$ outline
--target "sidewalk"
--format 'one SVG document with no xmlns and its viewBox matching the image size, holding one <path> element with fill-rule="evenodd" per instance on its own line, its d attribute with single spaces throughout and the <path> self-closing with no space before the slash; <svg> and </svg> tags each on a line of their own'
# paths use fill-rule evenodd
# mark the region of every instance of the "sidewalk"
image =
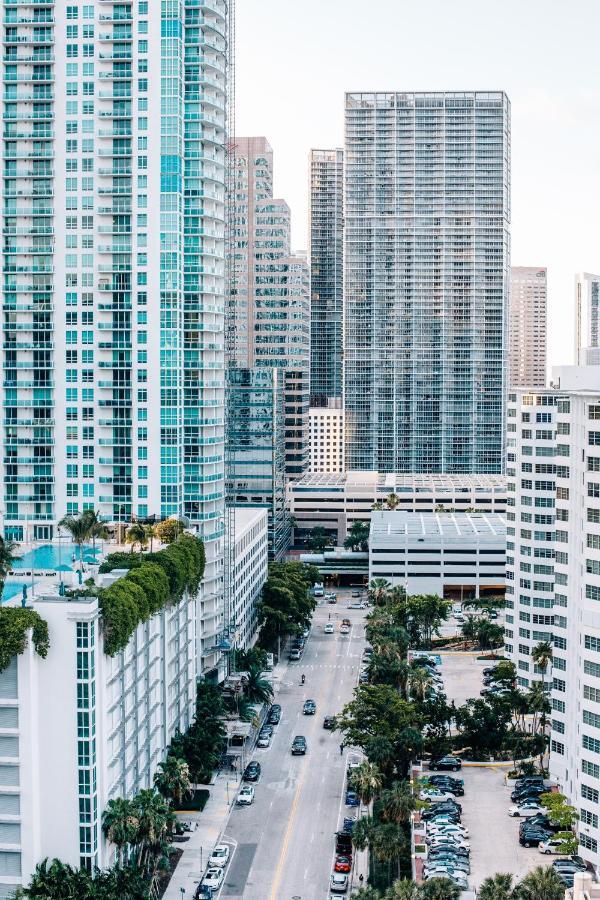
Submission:
<svg viewBox="0 0 600 900">
<path fill-rule="evenodd" d="M 197 822 L 197 829 L 189 833 L 189 840 L 184 843 L 176 843 L 172 846 L 184 850 L 162 900 L 191 900 L 206 870 L 208 860 L 214 848 L 221 840 L 231 808 L 235 801 L 240 785 L 241 772 L 222 771 L 214 777 L 210 785 L 200 785 L 204 789 L 209 790 L 210 795 L 202 812 L 183 812 L 177 817 L 182 821 Z M 273 671 L 274 700 L 276 699 L 284 673 L 287 669 L 287 662 L 280 661 Z"/>
</svg>

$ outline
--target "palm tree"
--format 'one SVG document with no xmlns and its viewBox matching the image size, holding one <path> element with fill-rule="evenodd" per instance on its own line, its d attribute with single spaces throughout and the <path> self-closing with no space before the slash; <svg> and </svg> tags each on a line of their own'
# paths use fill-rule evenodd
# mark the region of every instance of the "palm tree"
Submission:
<svg viewBox="0 0 600 900">
<path fill-rule="evenodd" d="M 137 868 L 128 866 L 124 867 L 115 866 L 102 872 L 96 872 L 92 884 L 92 890 L 89 896 L 95 900 L 114 900 L 118 898 L 122 900 L 150 900 L 150 889 L 147 881 Z"/>
<path fill-rule="evenodd" d="M 15 555 L 16 543 L 11 540 L 5 540 L 0 537 L 0 591 L 8 575 L 12 569 L 14 561 L 20 558 L 19 556 Z"/>
<path fill-rule="evenodd" d="M 381 900 L 382 895 L 377 889 L 371 886 L 367 885 L 367 886 L 360 887 L 358 891 L 352 895 L 352 900 Z"/>
<path fill-rule="evenodd" d="M 388 863 L 388 876 L 391 882 L 391 864 L 395 862 L 397 875 L 399 876 L 400 861 L 406 845 L 406 838 L 403 829 L 399 826 L 389 823 L 373 827 L 370 844 L 374 857 L 381 862 Z"/>
<path fill-rule="evenodd" d="M 364 762 L 352 772 L 350 781 L 353 788 L 357 793 L 361 801 L 364 805 L 368 806 L 381 789 L 383 781 L 382 774 L 378 766 L 370 762 Z"/>
<path fill-rule="evenodd" d="M 102 829 L 105 836 L 110 843 L 114 844 L 117 849 L 117 859 L 119 863 L 123 863 L 125 846 L 133 845 L 137 842 L 139 823 L 137 812 L 131 800 L 116 798 L 108 801 L 107 805 L 102 818 Z"/>
<path fill-rule="evenodd" d="M 374 502 L 371 507 L 372 510 L 377 511 L 383 510 L 384 506 L 383 501 L 379 500 L 375 502 Z"/>
<path fill-rule="evenodd" d="M 395 748 L 393 743 L 388 738 L 381 735 L 376 735 L 369 740 L 365 745 L 365 752 L 369 760 L 377 765 L 382 772 L 389 778 L 393 770 L 395 758 Z"/>
<path fill-rule="evenodd" d="M 266 679 L 262 677 L 262 670 L 260 666 L 253 665 L 248 670 L 247 680 L 244 687 L 245 694 L 248 700 L 254 703 L 266 703 L 270 701 L 273 695 L 273 689 L 271 684 Z"/>
<path fill-rule="evenodd" d="M 515 891 L 515 900 L 563 900 L 565 893 L 565 886 L 552 867 L 539 866 L 528 873 L 518 884 Z"/>
<path fill-rule="evenodd" d="M 80 570 L 83 566 L 82 549 L 83 544 L 89 540 L 91 533 L 89 519 L 83 514 L 77 517 L 69 516 L 64 517 L 58 524 L 67 530 L 71 535 L 73 541 L 78 547 Z"/>
<path fill-rule="evenodd" d="M 401 824 L 409 822 L 412 811 L 415 809 L 416 803 L 414 795 L 409 782 L 405 781 L 394 781 L 391 786 L 382 792 L 380 799 L 383 807 L 382 814 L 383 819 L 397 824 Z"/>
<path fill-rule="evenodd" d="M 173 754 L 169 754 L 166 760 L 158 764 L 158 770 L 154 776 L 154 784 L 163 797 L 173 800 L 175 806 L 179 808 L 185 796 L 190 796 L 192 792 L 188 763 Z"/>
<path fill-rule="evenodd" d="M 432 685 L 432 679 L 424 668 L 420 667 L 413 670 L 409 677 L 409 690 L 411 695 L 417 700 L 423 702 L 426 698 L 429 691 Z"/>
<path fill-rule="evenodd" d="M 435 877 L 427 880 L 421 887 L 421 896 L 422 900 L 459 900 L 462 892 L 460 888 L 449 879 L 444 877 Z"/>
<path fill-rule="evenodd" d="M 384 896 L 384 900 L 420 900 L 421 896 L 421 892 L 419 887 L 414 881 L 404 879 L 395 881 L 393 885 L 387 890 Z"/>
<path fill-rule="evenodd" d="M 393 510 L 399 505 L 400 499 L 396 493 L 392 492 L 387 497 L 385 502 L 388 509 Z"/>
<path fill-rule="evenodd" d="M 51 862 L 46 858 L 41 863 L 37 864 L 29 885 L 18 895 L 31 900 L 64 900 L 64 898 L 74 898 L 88 896 L 90 877 L 87 872 L 81 872 L 55 858 Z"/>
<path fill-rule="evenodd" d="M 151 524 L 148 524 L 144 526 L 147 541 L 150 545 L 150 552 L 153 553 L 153 541 L 157 536 L 155 526 Z"/>
<path fill-rule="evenodd" d="M 108 530 L 104 522 L 101 517 L 100 513 L 95 510 L 86 510 L 81 516 L 87 521 L 89 528 L 89 535 L 92 539 L 92 543 L 94 554 L 94 561 L 95 559 L 95 541 L 97 537 L 105 541 L 108 537 Z"/>
<path fill-rule="evenodd" d="M 383 578 L 374 578 L 370 584 L 368 594 L 370 600 L 376 606 L 383 606 L 385 603 L 389 592 L 392 586 L 388 580 Z"/>
<path fill-rule="evenodd" d="M 548 666 L 552 660 L 553 652 L 553 648 L 550 642 L 546 641 L 541 641 L 531 650 L 531 656 L 534 663 L 538 666 L 541 671 L 542 679 L 542 688 L 545 689 L 545 677 Z"/>
<path fill-rule="evenodd" d="M 125 538 L 126 543 L 131 544 L 131 553 L 133 553 L 135 546 L 139 545 L 141 551 L 147 544 L 147 535 L 144 526 L 138 523 L 133 523 L 127 530 Z"/>
<path fill-rule="evenodd" d="M 137 857 L 136 862 L 138 867 L 153 879 L 156 873 L 157 867 L 167 848 L 167 839 L 171 832 L 176 818 L 163 798 L 153 790 L 142 790 L 135 797 L 132 802 L 138 818 L 138 833 L 136 843 Z"/>
<path fill-rule="evenodd" d="M 513 885 L 513 875 L 508 873 L 498 873 L 485 879 L 482 884 L 479 890 L 478 895 L 479 900 L 514 900 Z"/>
</svg>

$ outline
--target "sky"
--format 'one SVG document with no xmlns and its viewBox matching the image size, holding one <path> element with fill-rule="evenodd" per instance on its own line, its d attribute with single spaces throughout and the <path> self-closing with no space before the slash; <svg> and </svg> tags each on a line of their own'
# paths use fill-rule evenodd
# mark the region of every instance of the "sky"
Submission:
<svg viewBox="0 0 600 900">
<path fill-rule="evenodd" d="M 344 91 L 506 90 L 512 105 L 512 264 L 548 267 L 548 355 L 550 365 L 573 363 L 573 279 L 576 271 L 600 272 L 600 54 L 598 47 L 600 4 L 597 0 L 383 0 L 236 0 L 236 134 L 266 136 L 274 149 L 275 196 L 285 198 L 292 209 L 294 250 L 307 248 L 308 149 L 343 146 Z"/>
</svg>

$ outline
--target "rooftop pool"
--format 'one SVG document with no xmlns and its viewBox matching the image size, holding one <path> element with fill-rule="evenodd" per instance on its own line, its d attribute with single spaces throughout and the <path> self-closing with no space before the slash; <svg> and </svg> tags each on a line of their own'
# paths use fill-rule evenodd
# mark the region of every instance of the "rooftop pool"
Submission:
<svg viewBox="0 0 600 900">
<path fill-rule="evenodd" d="M 46 569 L 58 571 L 73 571 L 79 560 L 79 548 L 70 542 L 61 546 L 54 544 L 43 545 L 23 554 L 20 559 L 15 560 L 12 567 L 15 571 L 20 569 L 33 570 L 42 570 Z M 100 548 L 85 547 L 82 554 L 84 562 L 93 564 Z"/>
</svg>

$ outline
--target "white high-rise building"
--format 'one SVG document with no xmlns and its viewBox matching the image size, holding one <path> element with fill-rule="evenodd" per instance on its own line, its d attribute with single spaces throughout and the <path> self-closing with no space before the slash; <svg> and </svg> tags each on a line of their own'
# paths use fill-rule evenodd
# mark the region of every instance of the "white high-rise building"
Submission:
<svg viewBox="0 0 600 900">
<path fill-rule="evenodd" d="M 505 396 L 510 232 L 510 103 L 504 92 L 347 93 L 345 106 L 344 285 L 344 399 L 346 418 L 346 463 L 350 469 L 392 472 L 502 473 L 504 464 Z"/>
<path fill-rule="evenodd" d="M 580 272 L 575 275 L 575 365 L 600 364 L 600 276 L 584 272 Z"/>
<path fill-rule="evenodd" d="M 201 667 L 206 671 L 217 663 L 213 650 L 222 620 L 222 549 L 224 486 L 224 218 L 228 0 L 151 6 L 147 1 L 110 0 L 94 5 L 7 0 L 5 4 L 2 114 L 4 125 L 2 429 L 3 535 L 16 540 L 52 540 L 61 517 L 96 508 L 107 521 L 129 522 L 134 518 L 183 516 L 206 542 L 208 565 L 199 614 Z"/>
<path fill-rule="evenodd" d="M 332 400 L 329 405 L 322 407 L 310 407 L 309 412 L 310 440 L 310 460 L 309 471 L 315 473 L 344 473 L 344 412 L 340 405 L 340 401 Z"/>
<path fill-rule="evenodd" d="M 547 269 L 539 267 L 512 267 L 510 285 L 509 324 L 509 387 L 545 388 L 546 384 L 547 307 Z"/>
</svg>

